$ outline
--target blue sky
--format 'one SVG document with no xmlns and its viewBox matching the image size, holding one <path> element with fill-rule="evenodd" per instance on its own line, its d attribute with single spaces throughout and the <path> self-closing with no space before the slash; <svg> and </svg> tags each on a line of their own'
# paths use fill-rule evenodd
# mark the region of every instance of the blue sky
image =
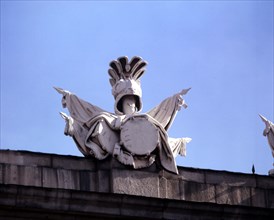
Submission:
<svg viewBox="0 0 274 220">
<path fill-rule="evenodd" d="M 61 97 L 52 87 L 57 86 L 73 92 L 82 98 L 108 111 L 113 112 L 114 101 L 108 81 L 108 65 L 110 61 L 124 55 L 130 58 L 135 55 L 141 56 L 148 62 L 147 71 L 142 78 L 143 98 L 143 112 L 148 111 L 167 97 L 185 88 L 192 87 L 185 99 L 189 106 L 186 110 L 181 110 L 169 132 L 170 137 L 192 137 L 192 142 L 187 146 L 187 157 L 176 157 L 177 165 L 182 166 L 249 173 L 255 163 L 256 173 L 266 175 L 272 167 L 273 159 L 266 139 L 262 134 L 264 125 L 258 116 L 259 112 L 269 119 L 274 121 L 273 96 L 273 1 L 1 1 L 1 149 L 25 150 L 81 156 L 72 139 L 63 135 L 64 123 L 58 112 L 63 110 L 61 104 Z"/>
</svg>

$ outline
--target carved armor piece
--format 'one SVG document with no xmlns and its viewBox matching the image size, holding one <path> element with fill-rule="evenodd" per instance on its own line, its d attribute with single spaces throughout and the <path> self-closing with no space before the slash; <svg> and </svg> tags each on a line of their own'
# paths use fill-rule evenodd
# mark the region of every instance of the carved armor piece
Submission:
<svg viewBox="0 0 274 220">
<path fill-rule="evenodd" d="M 133 154 L 134 155 L 150 155 L 151 152 L 154 151 L 158 144 L 159 140 L 159 132 L 155 125 L 154 125 L 149 121 L 147 119 L 146 115 L 139 115 L 137 116 L 133 116 L 129 118 L 122 124 L 121 129 L 120 138 L 121 136 L 121 143 L 125 148 L 127 150 Z"/>
</svg>

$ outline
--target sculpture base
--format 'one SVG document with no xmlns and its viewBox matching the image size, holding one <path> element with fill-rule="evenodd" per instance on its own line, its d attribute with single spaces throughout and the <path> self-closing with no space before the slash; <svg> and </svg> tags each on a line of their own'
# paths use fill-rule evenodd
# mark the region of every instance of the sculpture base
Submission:
<svg viewBox="0 0 274 220">
<path fill-rule="evenodd" d="M 27 215 L 28 205 L 33 206 L 38 214 L 38 209 L 43 207 L 49 211 L 48 205 L 52 205 L 56 215 L 55 219 L 62 219 L 57 216 L 63 209 L 76 213 L 78 205 L 84 213 L 95 212 L 103 212 L 113 209 L 117 215 L 111 219 L 126 213 L 129 204 L 133 204 L 145 214 L 154 213 L 152 208 L 154 204 L 163 204 L 156 207 L 161 214 L 158 219 L 166 218 L 171 219 L 183 219 L 186 215 L 174 216 L 166 216 L 166 211 L 170 212 L 185 211 L 189 210 L 195 216 L 188 217 L 195 220 L 201 219 L 200 214 L 205 211 L 192 211 L 191 207 L 196 202 L 215 207 L 211 214 L 215 216 L 219 212 L 224 216 L 224 210 L 231 210 L 234 214 L 230 214 L 230 219 L 273 219 L 274 211 L 274 180 L 273 176 L 258 175 L 184 167 L 178 167 L 179 175 L 173 174 L 162 169 L 157 161 L 149 167 L 137 170 L 122 164 L 112 157 L 100 161 L 93 158 L 40 153 L 24 151 L 0 150 L 0 219 L 24 219 L 15 213 L 18 218 L 7 218 L 13 205 L 20 209 L 25 209 Z M 245 206 L 245 215 L 247 206 L 252 207 L 252 211 L 255 207 L 259 215 L 268 211 L 272 213 L 270 218 L 265 214 L 260 218 L 253 217 L 237 218 L 239 206 Z M 24 190 L 16 186 L 33 187 L 24 194 Z M 161 201 L 150 201 L 147 197 L 161 199 Z M 114 198 L 118 195 L 124 196 L 110 201 L 112 194 Z M 93 197 L 86 193 L 95 193 L 97 197 Z M 174 201 L 181 201 L 186 205 L 178 204 Z M 209 219 L 220 219 L 220 216 L 214 218 L 210 215 Z M 101 210 L 91 205 L 102 206 Z M 69 219 L 83 219 L 74 216 Z M 235 205 L 235 209 L 227 206 L 228 205 Z M 115 208 L 110 205 L 117 202 Z M 100 201 L 95 198 L 106 198 Z M 192 202 L 189 206 L 184 202 Z M 67 189 L 69 194 L 63 194 Z M 36 204 L 36 199 L 42 202 Z M 56 195 L 60 200 L 54 199 Z M 142 202 L 140 206 L 136 201 Z M 28 218 L 35 219 L 32 215 Z M 128 197 L 133 195 L 135 199 Z M 60 201 L 66 201 L 65 205 Z M 40 190 L 45 188 L 45 192 Z M 11 189 L 8 187 L 16 187 Z"/>
<path fill-rule="evenodd" d="M 270 169 L 272 170 L 269 170 L 268 174 L 270 175 L 268 176 L 273 176 L 274 178 L 274 169 Z"/>
</svg>

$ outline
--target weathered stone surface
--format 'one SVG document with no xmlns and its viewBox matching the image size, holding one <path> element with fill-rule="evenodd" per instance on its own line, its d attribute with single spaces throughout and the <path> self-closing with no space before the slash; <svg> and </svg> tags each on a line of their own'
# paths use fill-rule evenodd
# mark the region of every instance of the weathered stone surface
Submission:
<svg viewBox="0 0 274 220">
<path fill-rule="evenodd" d="M 10 220 L 37 219 L 66 219 L 70 220 L 107 219 L 174 219 L 201 220 L 217 220 L 222 219 L 226 220 L 230 219 L 245 220 L 272 220 L 274 217 L 274 209 L 226 205 L 222 204 L 193 202 L 177 200 L 164 199 L 109 193 L 85 192 L 76 190 L 54 189 L 38 187 L 0 184 L 0 219 Z"/>
<path fill-rule="evenodd" d="M 267 208 L 271 208 L 274 209 L 274 190 L 268 190 L 267 195 L 267 199 L 268 197 L 267 202 Z"/>
<path fill-rule="evenodd" d="M 97 190 L 95 191 L 102 192 L 111 192 L 111 181 L 110 172 L 105 170 L 99 170 L 97 173 L 98 184 L 97 185 Z"/>
<path fill-rule="evenodd" d="M 42 185 L 41 180 L 41 168 L 37 167 L 29 166 L 23 166 L 15 165 L 3 164 L 2 166 L 4 167 L 1 175 L 4 176 L 4 181 L 2 181 L 6 184 L 18 184 L 25 185 L 40 186 Z"/>
<path fill-rule="evenodd" d="M 3 183 L 4 183 L 4 177 L 3 172 L 4 174 L 3 166 L 4 165 L 0 164 L 0 184 Z"/>
<path fill-rule="evenodd" d="M 44 167 L 42 169 L 42 186 L 45 187 L 54 188 L 58 188 L 57 175 L 57 169 L 50 168 Z"/>
<path fill-rule="evenodd" d="M 23 185 L 38 186 L 42 186 L 42 181 L 41 183 L 42 178 L 41 173 L 41 169 L 40 167 L 24 166 L 19 166 L 19 184 Z"/>
<path fill-rule="evenodd" d="M 201 202 L 216 202 L 215 199 L 215 186 L 210 184 L 196 183 L 194 182 L 180 181 L 181 199 L 183 200 Z"/>
<path fill-rule="evenodd" d="M 131 216 L 131 218 L 134 218 L 143 217 L 143 219 L 162 219 L 164 210 L 163 203 L 164 200 L 156 200 L 146 197 L 147 198 L 136 196 L 133 197 L 131 196 L 124 195 L 122 198 L 121 211 L 121 215 L 124 216 Z M 132 210 L 132 207 L 136 207 L 134 208 Z"/>
<path fill-rule="evenodd" d="M 135 195 L 150 197 L 159 197 L 159 181 L 158 174 L 153 173 L 149 173 L 140 171 L 136 172 L 129 170 L 120 170 L 116 169 L 118 170 L 112 170 L 112 181 L 113 192 L 116 193 Z"/>
<path fill-rule="evenodd" d="M 180 186 L 180 182 L 177 178 L 177 180 L 173 179 L 169 179 L 168 181 L 167 179 L 166 194 L 166 198 L 173 199 L 180 199 L 181 197 Z"/>
<path fill-rule="evenodd" d="M 266 197 L 266 193 L 264 189 L 256 188 L 251 188 L 251 205 L 255 207 L 266 207 L 266 201 L 267 201 Z"/>
<path fill-rule="evenodd" d="M 9 185 L 4 184 L 0 184 L 0 199 L 1 203 L 0 204 L 3 205 L 14 207 L 16 204 L 17 187 L 9 187 Z M 1 220 L 1 216 L 0 218 Z"/>
<path fill-rule="evenodd" d="M 79 190 L 80 188 L 79 176 L 79 172 L 78 172 L 71 170 L 57 169 L 57 188 L 68 189 L 74 189 Z"/>
<path fill-rule="evenodd" d="M 164 177 L 160 177 L 159 180 L 159 197 L 162 198 L 167 198 L 167 189 L 166 191 L 167 187 L 167 179 Z"/>
<path fill-rule="evenodd" d="M 179 171 L 180 175 L 175 175 L 163 170 L 159 172 L 159 167 L 154 166 L 140 170 L 129 169 L 112 158 L 109 158 L 103 161 L 97 161 L 91 160 L 91 166 L 87 165 L 89 163 L 88 158 L 69 156 L 63 156 L 38 153 L 10 151 L 5 151 L 13 160 L 19 155 L 21 159 L 18 163 L 25 161 L 27 165 L 8 164 L 6 159 L 0 160 L 0 184 L 28 185 L 38 187 L 79 190 L 87 192 L 90 191 L 108 193 L 117 193 L 151 197 L 199 202 L 206 202 L 222 204 L 243 205 L 245 206 L 274 208 L 274 196 L 273 194 L 274 178 L 267 176 L 237 173 L 199 169 L 179 167 Z M 37 157 L 43 161 L 43 155 L 46 158 L 52 158 L 50 165 L 44 162 L 37 166 L 23 158 L 25 154 L 27 158 L 34 157 L 31 161 L 37 161 Z M 79 163 L 79 169 L 76 169 L 77 163 Z M 16 155 L 12 156 L 12 152 Z M 16 164 L 16 161 L 11 162 Z"/>
<path fill-rule="evenodd" d="M 98 183 L 97 182 L 97 174 L 95 172 L 85 171 L 80 171 L 79 176 L 80 174 L 80 190 L 85 191 L 96 191 L 96 187 Z"/>
<path fill-rule="evenodd" d="M 3 168 L 4 174 L 4 183 L 7 184 L 19 184 L 19 180 L 20 176 L 19 171 L 19 166 L 15 165 L 6 164 L 2 166 L 5 168 Z"/>
<path fill-rule="evenodd" d="M 1 163 L 11 164 L 15 165 L 34 166 L 50 166 L 51 164 L 51 158 L 50 154 L 44 154 L 32 152 L 24 151 L 17 151 L 5 150 L 1 150 L 0 153 L 0 159 Z"/>
<path fill-rule="evenodd" d="M 73 170 L 84 170 L 95 171 L 96 167 L 95 166 L 95 160 L 91 158 L 87 159 L 88 158 L 84 158 L 72 156 L 63 156 L 55 155 L 53 156 L 52 157 L 52 166 L 53 168 L 57 168 Z"/>
<path fill-rule="evenodd" d="M 256 187 L 270 189 L 274 189 L 274 177 L 272 176 L 262 176 L 256 175 Z"/>
<path fill-rule="evenodd" d="M 216 171 L 206 171 L 205 174 L 206 183 L 211 184 L 223 184 L 231 186 L 245 186 L 256 187 L 256 180 L 254 176 L 253 175 L 241 174 L 237 173 L 236 176 L 234 173 L 230 173 L 225 171 L 218 171 L 216 174 Z M 218 174 L 219 172 L 219 175 L 215 175 Z"/>
<path fill-rule="evenodd" d="M 241 205 L 251 206 L 251 195 L 250 188 L 248 187 L 231 187 L 227 185 L 217 185 L 216 188 L 216 202 L 219 204 Z"/>
<path fill-rule="evenodd" d="M 135 196 L 106 193 L 87 192 L 83 192 L 75 190 L 53 189 L 36 187 L 9 185 L 0 185 L 0 194 L 4 193 L 5 197 L 0 196 L 0 219 L 10 220 L 33 219 L 53 219 L 84 220 L 93 219 L 97 220 L 108 219 L 176 219 L 199 220 L 209 220 L 229 219 L 246 220 L 250 219 L 255 220 L 269 220 L 274 218 L 274 209 L 267 209 L 250 207 L 232 206 L 203 203 L 198 203 L 176 200 L 161 199 Z"/>
<path fill-rule="evenodd" d="M 120 210 L 121 198 L 111 197 L 109 195 L 107 200 L 106 201 L 104 197 L 108 194 L 99 194 L 95 193 L 95 194 L 83 192 L 73 191 L 71 194 L 70 200 L 74 202 L 70 202 L 70 207 L 69 207 L 71 211 L 77 211 L 81 210 L 82 213 L 89 213 L 106 214 L 110 213 L 113 215 L 118 215 L 120 214 Z"/>
<path fill-rule="evenodd" d="M 179 167 L 178 172 L 179 170 L 179 174 L 182 180 L 189 181 L 197 182 L 201 183 L 205 183 L 205 175 L 203 170 L 197 169 L 191 168 L 193 169 L 180 169 Z"/>
<path fill-rule="evenodd" d="M 18 187 L 17 197 L 16 202 L 16 206 L 24 208 L 26 207 L 30 207 L 47 209 L 51 208 L 54 203 L 56 206 L 56 210 L 61 209 L 68 210 L 69 206 L 68 202 L 70 198 L 70 194 L 68 192 L 62 191 L 57 191 L 53 189 L 40 190 L 42 189 L 37 187 L 33 188 L 26 188 Z M 61 199 L 56 203 L 53 199 L 57 197 Z M 27 194 L 25 190 L 25 189 L 27 189 Z M 38 203 L 36 202 L 39 201 Z"/>
<path fill-rule="evenodd" d="M 203 209 L 204 210 L 202 210 L 196 206 L 190 206 L 192 205 L 185 201 L 182 202 L 185 202 L 180 204 L 175 200 L 167 200 L 165 205 L 165 209 L 163 215 L 163 219 L 173 219 L 194 220 L 204 220 L 221 219 L 224 217 L 219 214 L 222 213 L 222 208 L 217 206 L 214 205 L 216 204 L 202 203 L 196 203 L 192 202 L 192 204 L 203 204 L 205 205 Z"/>
<path fill-rule="evenodd" d="M 125 169 L 126 166 L 120 163 L 115 159 L 117 158 L 113 158 L 109 157 L 103 160 L 97 160 L 96 162 L 96 166 L 97 170 L 109 170 L 113 168 L 124 169 Z"/>
</svg>

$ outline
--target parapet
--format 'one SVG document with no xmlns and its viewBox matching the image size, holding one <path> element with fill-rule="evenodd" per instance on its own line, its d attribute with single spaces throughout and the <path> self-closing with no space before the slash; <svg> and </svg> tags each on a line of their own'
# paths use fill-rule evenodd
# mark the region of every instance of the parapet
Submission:
<svg viewBox="0 0 274 220">
<path fill-rule="evenodd" d="M 274 178 L 270 176 L 219 171 L 182 167 L 178 167 L 179 175 L 174 174 L 158 169 L 156 165 L 140 170 L 131 169 L 114 160 L 116 158 L 111 158 L 101 161 L 90 158 L 23 151 L 0 150 L 0 183 L 2 193 L 6 186 L 22 187 L 29 186 L 39 189 L 69 190 L 81 193 L 86 192 L 101 193 L 104 195 L 122 196 L 120 195 L 133 196 L 137 196 L 144 199 L 156 199 L 174 201 L 180 201 L 203 204 L 220 205 L 227 205 L 231 206 L 256 208 L 267 210 L 274 215 Z M 4 198 L 0 198 L 0 207 L 3 202 Z"/>
</svg>

